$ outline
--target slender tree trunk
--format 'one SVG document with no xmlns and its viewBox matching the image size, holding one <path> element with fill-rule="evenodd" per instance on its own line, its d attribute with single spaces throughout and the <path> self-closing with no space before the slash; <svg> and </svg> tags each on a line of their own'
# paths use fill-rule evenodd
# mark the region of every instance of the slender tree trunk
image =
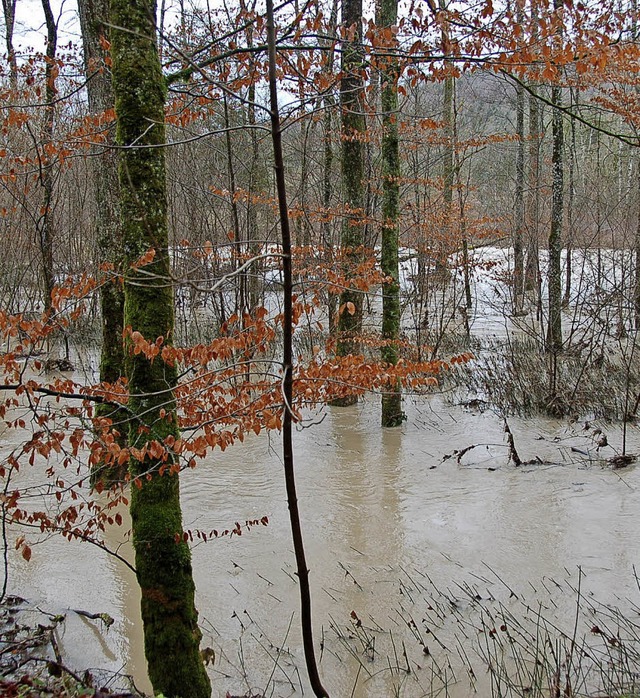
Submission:
<svg viewBox="0 0 640 698">
<path fill-rule="evenodd" d="M 548 272 L 548 301 L 549 305 L 548 344 L 548 350 L 555 354 L 560 353 L 562 346 L 562 328 L 561 315 L 562 305 L 561 260 L 564 201 L 563 187 L 564 183 L 563 166 L 563 122 L 562 113 L 556 109 L 553 113 L 552 188 L 552 201 L 551 224 L 548 246 L 549 261 Z M 561 95 L 561 88 L 554 86 L 552 90 L 552 100 L 556 105 L 560 105 Z"/>
<path fill-rule="evenodd" d="M 469 247 L 466 223 L 464 198 L 460 191 L 459 200 L 460 226 L 460 230 L 462 238 L 462 256 L 465 304 L 464 308 L 468 311 L 473 307 L 470 264 Z M 470 331 L 469 324 L 469 316 L 467 312 L 464 313 L 465 323 L 465 331 L 468 336 Z"/>
<path fill-rule="evenodd" d="M 161 336 L 166 346 L 172 342 L 174 331 L 173 291 L 170 281 L 166 201 L 164 102 L 165 87 L 157 51 L 154 0 L 111 0 L 111 26 L 113 82 L 117 119 L 117 141 L 122 147 L 119 166 L 121 205 L 126 262 L 131 265 L 148 252 L 153 251 L 153 259 L 141 269 L 129 265 L 125 277 L 125 325 L 152 341 Z M 199 653 L 200 631 L 197 624 L 190 551 L 183 537 L 178 474 L 168 450 L 161 459 L 147 455 L 141 460 L 131 459 L 131 515 L 137 577 L 142 593 L 141 607 L 148 669 L 154 691 L 170 698 L 210 698 L 211 687 Z M 136 417 L 131 424 L 129 436 L 131 447 L 142 450 L 152 441 L 170 445 L 179 435 L 173 390 L 176 384 L 176 368 L 158 357 L 152 362 L 142 353 L 135 354 L 129 341 L 126 356 L 126 369 L 130 395 L 128 407 Z"/>
<path fill-rule="evenodd" d="M 160 0 L 160 6 L 158 28 L 158 50 L 159 60 L 162 62 L 164 58 L 164 37 L 165 31 L 166 9 L 166 0 Z"/>
<path fill-rule="evenodd" d="M 640 155 L 636 159 L 637 199 L 637 218 L 634 243 L 635 251 L 635 264 L 634 287 L 634 305 L 635 327 L 636 331 L 640 331 Z"/>
<path fill-rule="evenodd" d="M 258 256 L 261 251 L 261 247 L 258 224 L 258 215 L 257 204 L 252 198 L 258 191 L 257 185 L 260 180 L 258 174 L 260 166 L 259 155 L 259 144 L 256 126 L 256 117 L 255 102 L 256 96 L 255 83 L 251 82 L 248 92 L 248 98 L 250 103 L 248 109 L 248 123 L 250 128 L 251 150 L 251 156 L 249 194 L 246 213 L 247 219 L 247 237 L 249 254 L 254 257 Z M 247 273 L 247 300 L 249 312 L 253 312 L 260 304 L 260 288 L 259 277 L 260 261 L 255 261 Z"/>
<path fill-rule="evenodd" d="M 363 58 L 361 45 L 362 27 L 362 0 L 342 0 L 342 20 L 346 36 L 342 44 L 341 114 L 342 128 L 342 178 L 343 202 L 345 210 L 341 234 L 343 269 L 347 282 L 361 258 L 361 248 L 363 244 L 364 190 L 364 138 L 366 130 L 364 108 Z M 359 352 L 359 336 L 362 324 L 362 293 L 354 288 L 347 288 L 341 293 L 338 323 L 338 338 L 337 351 L 340 357 Z M 353 404 L 358 399 L 354 396 L 339 401 L 341 405 Z"/>
<path fill-rule="evenodd" d="M 538 317 L 540 313 L 541 300 L 539 291 L 540 287 L 539 256 L 540 180 L 539 174 L 540 164 L 540 152 L 542 141 L 542 109 L 535 93 L 535 89 L 530 87 L 529 106 L 529 192 L 527 206 L 528 228 L 527 251 L 524 284 L 524 291 L 537 291 Z M 530 4 L 531 8 L 531 22 L 532 32 L 531 41 L 536 42 L 539 36 L 538 19 L 538 9 L 536 3 L 532 0 Z"/>
<path fill-rule="evenodd" d="M 323 197 L 324 219 L 322 227 L 323 246 L 326 252 L 326 262 L 330 265 L 333 260 L 334 241 L 332 233 L 332 224 L 329 212 L 332 203 L 333 191 L 333 162 L 334 158 L 332 136 L 334 99 L 325 98 L 324 129 L 323 180 Z M 327 297 L 328 329 L 329 335 L 333 337 L 337 331 L 337 323 L 336 319 L 337 309 L 337 296 L 330 288 Z"/>
<path fill-rule="evenodd" d="M 333 260 L 334 241 L 332 231 L 333 227 L 332 218 L 329 214 L 332 204 L 334 187 L 333 183 L 334 179 L 333 165 L 334 161 L 333 136 L 333 123 L 336 101 L 332 90 L 328 90 L 324 97 L 324 106 L 323 131 L 324 141 L 323 164 L 323 199 L 324 219 L 322 225 L 322 244 L 326 252 L 326 263 L 331 264 Z M 337 33 L 338 0 L 333 0 L 329 22 L 328 33 L 330 40 L 326 47 L 328 53 L 325 71 L 329 79 L 333 73 L 335 57 L 334 41 Z M 328 331 L 331 337 L 335 336 L 337 329 L 336 314 L 337 298 L 335 293 L 330 289 L 327 295 Z"/>
<path fill-rule="evenodd" d="M 568 232 L 566 242 L 565 288 L 563 302 L 563 306 L 568 306 L 571 298 L 572 272 L 572 255 L 575 232 L 574 225 L 575 187 L 576 141 L 576 135 L 575 120 L 572 119 L 570 124 L 571 132 L 571 140 L 569 164 L 569 178 L 568 193 L 567 218 L 567 224 Z M 576 90 L 576 99 L 574 104 L 577 104 L 577 96 L 578 92 Z"/>
<path fill-rule="evenodd" d="M 447 275 L 447 258 L 453 247 L 454 230 L 453 219 L 453 188 L 455 176 L 454 110 L 454 102 L 455 80 L 452 75 L 447 75 L 444 80 L 443 87 L 443 99 L 442 118 L 444 125 L 443 167 L 442 171 L 443 183 L 444 223 L 436 261 L 437 269 L 443 275 Z M 441 26 L 442 51 L 444 56 L 450 55 L 450 45 L 448 19 L 443 19 Z M 439 9 L 446 18 L 447 5 L 445 0 L 439 0 Z M 445 60 L 446 67 L 451 69 L 451 60 Z"/>
<path fill-rule="evenodd" d="M 276 61 L 276 41 L 273 11 L 273 0 L 267 0 L 267 36 L 268 44 L 270 112 L 278 204 L 281 232 L 283 263 L 283 394 L 284 401 L 283 416 L 283 456 L 287 497 L 298 577 L 300 584 L 301 612 L 301 622 L 305 659 L 312 691 L 317 698 L 328 698 L 329 694 L 323 686 L 318 671 L 313 638 L 311 595 L 296 489 L 292 435 L 293 405 L 293 288 L 291 238 L 286 191 L 281 129 L 278 103 Z"/>
<path fill-rule="evenodd" d="M 116 383 L 124 373 L 123 328 L 124 294 L 121 282 L 122 266 L 122 236 L 119 212 L 118 158 L 116 150 L 109 147 L 115 143 L 115 127 L 108 131 L 104 144 L 91 150 L 91 163 L 96 209 L 95 225 L 97 234 L 99 263 L 108 264 L 112 272 L 100 289 L 100 301 L 102 324 L 102 340 L 100 366 L 100 382 Z M 87 93 L 90 113 L 98 117 L 114 107 L 113 91 L 105 46 L 109 38 L 109 0 L 78 0 L 78 6 L 83 42 L 85 72 L 87 77 Z M 118 434 L 118 439 L 122 446 L 126 441 L 125 429 L 127 414 L 106 405 L 99 405 L 96 409 L 96 416 L 110 418 Z M 92 472 L 92 484 L 109 485 L 124 478 L 127 468 L 125 464 L 120 467 L 111 466 L 108 470 L 99 464 Z"/>
<path fill-rule="evenodd" d="M 524 89 L 519 83 L 516 87 L 516 130 L 517 138 L 516 149 L 515 215 L 514 236 L 514 259 L 513 282 L 513 311 L 515 315 L 522 313 L 524 305 L 524 250 L 523 246 L 525 223 L 525 205 L 524 198 L 525 176 L 525 102 Z"/>
<path fill-rule="evenodd" d="M 54 233 L 53 210 L 54 165 L 44 148 L 52 144 L 54 129 L 55 109 L 54 100 L 57 92 L 56 81 L 58 70 L 56 65 L 57 39 L 57 27 L 49 0 L 41 0 L 45 16 L 45 24 L 47 31 L 47 40 L 45 58 L 45 99 L 44 120 L 41 137 L 41 142 L 44 147 L 39 159 L 40 170 L 39 179 L 43 192 L 43 201 L 40 215 L 37 221 L 37 237 L 42 260 L 42 275 L 44 306 L 46 312 L 50 312 L 52 305 L 52 293 L 55 283 L 53 244 Z"/>
<path fill-rule="evenodd" d="M 382 361 L 395 366 L 399 359 L 398 345 L 401 323 L 398 250 L 399 246 L 398 230 L 399 220 L 399 180 L 401 175 L 398 136 L 398 97 L 397 84 L 399 76 L 398 60 L 394 58 L 385 58 L 381 69 L 382 151 L 382 225 L 381 270 L 390 280 L 382 286 L 383 313 L 382 326 L 383 345 L 382 350 Z M 382 395 L 382 427 L 398 427 L 405 418 L 402 408 L 399 382 L 395 379 Z M 384 32 L 397 24 L 398 0 L 381 0 L 378 6 L 380 15 L 376 18 L 377 27 Z M 389 46 L 389 52 L 396 50 L 396 44 Z"/>
<path fill-rule="evenodd" d="M 311 247 L 312 228 L 307 213 L 307 208 L 309 169 L 309 156 L 308 148 L 310 131 L 313 127 L 313 120 L 308 120 L 305 102 L 304 80 L 300 79 L 298 83 L 298 96 L 300 105 L 298 114 L 299 122 L 300 156 L 300 175 L 298 188 L 297 205 L 298 213 L 296 221 L 296 244 L 307 248 Z M 300 12 L 299 0 L 294 0 L 294 10 L 297 16 Z"/>
<path fill-rule="evenodd" d="M 258 224 L 258 211 L 256 203 L 252 197 L 259 192 L 260 177 L 259 142 L 258 138 L 256 114 L 256 89 L 255 58 L 252 53 L 250 61 L 252 78 L 247 91 L 248 102 L 247 117 L 250 131 L 251 155 L 249 174 L 249 193 L 246 212 L 247 226 L 246 234 L 248 251 L 251 256 L 256 257 L 261 253 L 261 247 Z M 250 313 L 260 305 L 260 287 L 259 278 L 260 262 L 256 261 L 246 274 L 247 304 Z M 253 45 L 253 25 L 249 24 L 246 30 L 247 47 L 251 49 Z M 256 0 L 252 0 L 250 11 L 255 11 Z M 246 10 L 246 4 L 241 0 L 241 8 Z"/>
<path fill-rule="evenodd" d="M 5 25 L 5 44 L 7 52 L 7 60 L 9 64 L 10 74 L 10 85 L 12 90 L 17 90 L 18 78 L 18 71 L 17 60 L 13 43 L 13 39 L 15 23 L 15 12 L 17 0 L 2 0 L 3 4 L 3 10 Z"/>
<path fill-rule="evenodd" d="M 223 108 L 226 132 L 225 136 L 228 178 L 233 231 L 233 247 L 231 253 L 231 267 L 234 272 L 242 263 L 243 245 L 238 206 L 236 195 L 237 191 L 232 142 L 230 130 L 231 126 L 227 94 L 223 93 Z M 235 303 L 233 312 L 243 317 L 246 310 L 246 274 L 242 273 L 235 286 L 236 290 Z"/>
<path fill-rule="evenodd" d="M 564 204 L 564 132 L 563 115 L 559 108 L 562 103 L 562 88 L 558 85 L 553 85 L 551 93 L 551 101 L 557 108 L 553 109 L 552 120 L 552 134 L 553 138 L 552 155 L 552 199 L 551 222 L 548 244 L 548 316 L 547 348 L 552 354 L 556 355 L 562 351 L 562 299 L 561 262 Z M 554 0 L 554 7 L 558 12 L 562 7 L 562 0 Z"/>
<path fill-rule="evenodd" d="M 469 318 L 469 312 L 473 306 L 471 282 L 471 274 L 468 236 L 466 218 L 466 213 L 465 192 L 468 192 L 469 188 L 462 185 L 462 163 L 457 147 L 454 149 L 455 155 L 455 174 L 458 192 L 458 198 L 460 235 L 462 242 L 462 256 L 463 278 L 465 305 L 459 309 L 463 315 L 465 328 L 465 332 L 468 338 L 470 333 Z M 453 136 L 454 144 L 458 144 L 457 133 L 457 110 L 455 102 L 455 92 L 454 95 L 453 124 Z"/>
<path fill-rule="evenodd" d="M 532 94 L 529 99 L 529 190 L 527 211 L 528 215 L 528 226 L 527 253 L 524 286 L 527 291 L 538 289 L 539 271 L 539 227 L 540 205 L 539 174 L 539 166 L 542 131 L 540 120 L 540 106 L 536 95 Z"/>
<path fill-rule="evenodd" d="M 299 135 L 301 147 L 300 162 L 299 205 L 298 203 L 299 212 L 297 223 L 297 244 L 309 248 L 312 243 L 312 227 L 309 220 L 307 207 L 309 179 L 309 169 L 310 165 L 309 150 L 310 135 L 313 129 L 313 122 L 306 113 L 304 106 L 300 109 L 300 131 Z M 300 90 L 300 99 L 304 100 L 304 92 L 302 84 Z"/>
</svg>

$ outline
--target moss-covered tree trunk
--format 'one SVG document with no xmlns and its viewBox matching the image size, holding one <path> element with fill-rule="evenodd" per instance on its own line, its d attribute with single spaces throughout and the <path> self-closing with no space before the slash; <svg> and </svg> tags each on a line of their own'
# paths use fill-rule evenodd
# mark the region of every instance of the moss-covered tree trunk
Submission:
<svg viewBox="0 0 640 698">
<path fill-rule="evenodd" d="M 383 170 L 381 270 L 390 280 L 383 285 L 382 294 L 383 308 L 382 331 L 383 338 L 382 361 L 395 366 L 398 361 L 398 343 L 400 331 L 401 315 L 399 287 L 398 235 L 400 166 L 398 136 L 398 94 L 397 90 L 398 72 L 398 61 L 390 58 L 384 61 L 382 68 L 381 106 L 383 131 L 382 136 L 382 166 Z M 398 381 L 392 381 L 382 397 L 382 427 L 398 427 L 404 419 L 401 403 L 401 396 Z M 397 22 L 397 0 L 381 0 L 378 6 L 378 15 L 376 22 L 379 28 L 384 30 L 394 26 Z M 396 48 L 392 46 L 389 54 Z"/>
<path fill-rule="evenodd" d="M 364 144 L 365 132 L 363 60 L 361 39 L 362 35 L 362 0 L 342 0 L 342 20 L 346 34 L 342 44 L 342 74 L 340 90 L 342 153 L 342 198 L 345 209 L 341 233 L 341 244 L 344 263 L 343 269 L 349 285 L 349 277 L 362 258 L 361 250 L 364 240 Z M 362 292 L 348 286 L 340 295 L 337 353 L 340 357 L 359 352 L 359 337 L 362 325 Z M 354 404 L 356 396 L 340 399 L 339 404 Z"/>
<path fill-rule="evenodd" d="M 165 88 L 157 52 L 155 24 L 156 7 L 154 0 L 111 0 L 111 28 L 113 82 L 117 120 L 117 140 L 121 147 L 119 174 L 125 260 L 128 266 L 151 249 L 155 255 L 150 263 L 140 268 L 129 266 L 125 276 L 124 325 L 152 340 L 162 336 L 165 344 L 172 342 L 174 327 L 173 295 L 170 280 L 166 207 L 164 102 Z M 161 466 L 171 466 L 171 458 L 161 459 L 148 456 L 131 462 L 131 514 L 137 576 L 142 592 L 141 604 L 146 656 L 153 689 L 168 697 L 209 698 L 211 689 L 199 652 L 200 633 L 197 623 L 190 551 L 183 538 L 178 475 Z M 130 394 L 129 407 L 137 418 L 132 422 L 129 435 L 131 446 L 141 450 L 150 442 L 178 436 L 176 410 L 173 395 L 177 371 L 157 357 L 151 362 L 141 353 L 135 354 L 128 345 L 125 362 Z"/>
<path fill-rule="evenodd" d="M 100 289 L 100 302 L 102 322 L 102 339 L 100 369 L 100 382 L 115 383 L 124 373 L 124 358 L 122 337 L 124 293 L 119 275 L 122 271 L 122 239 L 119 211 L 118 159 L 116 150 L 111 147 L 116 139 L 112 128 L 107 133 L 104 145 L 93 149 L 91 162 L 96 211 L 95 224 L 98 243 L 98 263 L 110 265 L 110 274 Z M 109 0 L 78 0 L 78 9 L 81 26 L 89 108 L 91 114 L 99 117 L 114 107 L 113 87 L 105 47 L 109 37 Z M 96 416 L 110 418 L 122 446 L 126 440 L 127 413 L 116 409 L 109 405 L 99 405 L 96 409 Z M 126 466 L 105 468 L 103 464 L 98 464 L 92 472 L 92 484 L 100 482 L 105 486 L 122 479 L 126 473 Z"/>
</svg>

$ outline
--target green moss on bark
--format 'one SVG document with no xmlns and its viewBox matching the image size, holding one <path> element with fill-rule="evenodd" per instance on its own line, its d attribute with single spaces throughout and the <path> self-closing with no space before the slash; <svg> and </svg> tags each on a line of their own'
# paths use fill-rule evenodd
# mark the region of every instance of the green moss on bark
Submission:
<svg viewBox="0 0 640 698">
<path fill-rule="evenodd" d="M 381 353 L 383 361 L 394 366 L 398 361 L 398 344 L 401 322 L 400 289 L 399 290 L 398 227 L 400 198 L 399 193 L 400 164 L 397 120 L 398 110 L 398 95 L 397 91 L 398 67 L 396 59 L 390 59 L 383 72 L 383 84 L 381 99 L 383 132 L 382 137 L 383 195 L 382 211 L 383 215 L 381 255 L 381 271 L 390 279 L 383 286 L 383 309 L 382 332 L 384 342 Z M 392 381 L 383 395 L 381 421 L 383 427 L 397 427 L 404 421 L 405 417 L 402 411 L 400 387 L 398 381 Z M 397 21 L 397 0 L 380 0 L 377 25 L 382 28 L 392 27 Z"/>
<path fill-rule="evenodd" d="M 119 173 L 125 261 L 128 267 L 125 277 L 124 324 L 151 341 L 162 335 L 166 344 L 172 341 L 174 326 L 173 294 L 170 281 L 166 210 L 164 145 L 165 141 L 164 112 L 165 90 L 155 40 L 155 3 L 149 0 L 112 0 L 111 7 L 113 81 L 117 119 L 117 141 L 127 148 L 121 150 Z M 129 465 L 133 479 L 131 509 L 137 576 L 142 592 L 142 617 L 149 674 L 154 690 L 168 697 L 209 698 L 211 687 L 199 653 L 200 634 L 194 602 L 194 587 L 189 549 L 182 539 L 183 535 L 178 475 L 159 474 L 162 462 L 148 458 Z M 125 361 L 130 394 L 129 409 L 138 417 L 131 422 L 129 438 L 132 447 L 141 448 L 149 441 L 177 435 L 177 420 L 173 393 L 176 383 L 176 370 L 157 357 L 152 363 L 142 354 L 134 354 L 129 345 Z M 154 252 L 153 260 L 139 269 L 131 265 L 150 249 Z"/>
<path fill-rule="evenodd" d="M 344 26 L 353 29 L 353 40 L 343 42 L 342 72 L 340 91 L 342 142 L 341 162 L 343 202 L 347 209 L 343 221 L 341 233 L 341 242 L 343 257 L 343 271 L 347 280 L 362 259 L 364 204 L 364 137 L 366 130 L 364 111 L 363 57 L 361 48 L 362 20 L 362 0 L 343 0 L 342 11 Z M 362 293 L 355 289 L 346 288 L 340 295 L 340 306 L 343 310 L 339 315 L 337 352 L 340 357 L 359 352 L 359 336 L 362 324 Z M 356 402 L 354 397 L 345 402 Z M 355 312 L 347 312 L 348 307 Z"/>
</svg>

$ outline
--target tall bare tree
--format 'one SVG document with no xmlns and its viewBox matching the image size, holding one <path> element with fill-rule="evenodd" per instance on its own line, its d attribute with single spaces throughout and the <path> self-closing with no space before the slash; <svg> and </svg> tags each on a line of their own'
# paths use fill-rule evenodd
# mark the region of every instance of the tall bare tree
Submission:
<svg viewBox="0 0 640 698">
<path fill-rule="evenodd" d="M 37 242 L 41 253 L 43 294 L 45 311 L 50 311 L 52 302 L 52 293 L 55 283 L 54 260 L 54 223 L 53 219 L 54 161 L 48 146 L 52 145 L 54 134 L 56 83 L 58 68 L 56 64 L 57 42 L 58 37 L 57 26 L 49 0 L 42 0 L 47 35 L 45 57 L 45 105 L 40 145 L 38 151 L 39 173 L 39 182 L 42 188 L 43 196 L 42 205 L 36 223 Z"/>
<path fill-rule="evenodd" d="M 562 350 L 562 320 L 561 315 L 562 305 L 561 260 L 564 207 L 564 133 L 563 115 L 561 110 L 562 102 L 562 87 L 557 83 L 552 86 L 551 95 L 551 100 L 554 106 L 552 118 L 552 202 L 550 231 L 548 241 L 548 316 L 547 349 L 555 355 Z M 561 12 L 563 5 L 562 0 L 554 0 L 554 8 L 557 13 Z M 558 36 L 561 42 L 560 29 Z"/>
<path fill-rule="evenodd" d="M 7 58 L 10 70 L 10 85 L 13 90 L 17 90 L 18 74 L 18 70 L 17 59 L 13 43 L 14 30 L 15 26 L 15 16 L 17 0 L 2 0 L 3 6 L 3 13 L 5 25 L 5 44 L 7 52 Z"/>
</svg>

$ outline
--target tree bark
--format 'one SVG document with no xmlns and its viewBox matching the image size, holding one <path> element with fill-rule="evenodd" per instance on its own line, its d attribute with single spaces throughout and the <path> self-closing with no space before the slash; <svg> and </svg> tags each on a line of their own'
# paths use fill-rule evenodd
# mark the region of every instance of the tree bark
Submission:
<svg viewBox="0 0 640 698">
<path fill-rule="evenodd" d="M 397 85 L 399 69 L 397 59 L 389 58 L 384 60 L 381 70 L 382 150 L 382 225 L 381 270 L 390 280 L 382 285 L 383 312 L 382 327 L 382 360 L 391 365 L 396 365 L 399 357 L 398 346 L 401 322 L 398 249 L 399 245 L 398 229 L 400 204 L 399 195 L 400 164 L 398 134 L 398 98 Z M 406 419 L 401 405 L 401 394 L 398 380 L 392 380 L 382 396 L 382 411 L 381 418 L 383 427 L 397 427 Z M 376 18 L 377 27 L 381 30 L 389 29 L 397 24 L 398 0 L 381 0 L 378 6 L 380 15 Z M 396 47 L 392 45 L 389 49 L 390 54 Z"/>
<path fill-rule="evenodd" d="M 636 175 L 637 217 L 634 240 L 635 263 L 634 284 L 634 324 L 636 331 L 640 331 L 640 155 L 636 159 Z"/>
<path fill-rule="evenodd" d="M 568 306 L 571 299 L 572 273 L 572 256 L 575 233 L 575 226 L 574 222 L 575 210 L 576 186 L 575 181 L 576 159 L 576 130 L 575 121 L 571 120 L 570 124 L 571 134 L 570 150 L 568 172 L 569 177 L 568 190 L 567 218 L 566 255 L 565 278 L 565 287 L 563 301 L 563 306 Z M 578 101 L 579 90 L 576 89 L 575 95 L 574 106 Z"/>
<path fill-rule="evenodd" d="M 443 97 L 442 118 L 444 125 L 443 170 L 442 168 L 444 212 L 444 223 L 436 261 L 436 269 L 439 275 L 446 276 L 448 272 L 447 259 L 452 247 L 454 232 L 453 227 L 453 188 L 455 175 L 454 154 L 454 99 L 455 81 L 453 75 L 446 75 L 443 84 Z M 446 15 L 447 7 L 445 0 L 439 0 L 438 5 L 440 12 L 444 17 L 441 26 L 442 53 L 445 57 L 450 55 L 450 45 L 448 20 Z M 445 67 L 451 69 L 451 61 L 445 58 Z"/>
<path fill-rule="evenodd" d="M 541 114 L 540 105 L 534 93 L 529 96 L 529 151 L 528 155 L 529 173 L 529 189 L 527 211 L 528 228 L 527 243 L 527 253 L 524 284 L 525 291 L 537 290 L 539 284 L 539 223 L 540 205 L 539 172 L 540 150 L 542 137 Z"/>
<path fill-rule="evenodd" d="M 553 139 L 552 154 L 552 203 L 550 231 L 548 241 L 548 319 L 547 348 L 552 354 L 556 355 L 562 351 L 562 321 L 561 316 L 562 302 L 561 262 L 564 202 L 564 147 L 563 116 L 560 109 L 562 101 L 562 88 L 558 85 L 553 85 L 551 93 L 551 100 L 555 107 L 552 118 L 552 135 Z M 558 12 L 562 7 L 561 0 L 554 0 L 554 7 Z"/>
<path fill-rule="evenodd" d="M 542 111 L 535 92 L 535 88 L 531 86 L 529 100 L 529 151 L 528 155 L 529 171 L 529 189 L 527 207 L 528 231 L 526 263 L 524 283 L 524 291 L 537 291 L 537 303 L 539 316 L 541 301 L 540 296 L 539 247 L 540 186 L 539 188 L 540 152 L 543 132 L 542 123 Z M 531 24 L 532 30 L 531 41 L 535 43 L 539 38 L 538 17 L 538 9 L 536 3 L 531 2 Z"/>
<path fill-rule="evenodd" d="M 37 220 L 36 229 L 38 243 L 41 255 L 42 267 L 43 299 L 45 312 L 50 312 L 52 307 L 52 294 L 55 284 L 53 245 L 54 232 L 53 211 L 54 164 L 44 148 L 39 157 L 39 181 L 43 191 L 43 201 L 40 214 Z M 55 63 L 57 48 L 57 26 L 54 18 L 49 0 L 42 0 L 42 5 L 45 16 L 45 24 L 47 31 L 47 40 L 45 56 L 45 99 L 44 120 L 41 136 L 41 146 L 51 145 L 53 140 L 55 109 L 54 101 L 57 91 L 56 87 L 57 67 Z"/>
<path fill-rule="evenodd" d="M 223 93 L 223 112 L 224 118 L 228 184 L 229 188 L 233 230 L 233 245 L 231 251 L 231 268 L 234 273 L 243 262 L 243 254 L 244 250 L 237 199 L 237 191 L 231 132 L 231 122 L 229 112 L 227 93 Z M 233 313 L 243 318 L 248 309 L 246 303 L 246 283 L 247 275 L 243 272 L 239 277 L 235 286 L 235 299 Z"/>
<path fill-rule="evenodd" d="M 98 263 L 106 263 L 111 271 L 100 289 L 100 303 L 102 322 L 102 340 L 100 364 L 100 382 L 114 383 L 122 377 L 124 371 L 123 328 L 124 295 L 121 282 L 122 266 L 122 233 L 120 224 L 119 207 L 118 159 L 116 150 L 111 147 L 115 142 L 115 128 L 109 128 L 103 145 L 92 148 L 91 161 L 96 211 L 95 223 L 98 243 Z M 109 37 L 109 0 L 77 0 L 82 35 L 89 110 L 91 114 L 99 118 L 114 108 L 114 98 L 106 48 Z M 126 473 L 126 465 L 105 467 L 100 463 L 92 472 L 92 484 L 100 483 L 107 486 L 123 479 Z M 126 442 L 125 429 L 127 414 L 106 405 L 99 405 L 96 409 L 96 416 L 110 419 L 115 426 L 121 446 Z"/>
<path fill-rule="evenodd" d="M 515 217 L 514 226 L 514 258 L 513 281 L 513 311 L 515 315 L 522 313 L 524 304 L 524 251 L 523 247 L 525 220 L 524 187 L 525 181 L 525 143 L 524 120 L 525 105 L 524 88 L 518 84 L 516 88 L 516 130 L 517 138 L 516 149 Z"/>
<path fill-rule="evenodd" d="M 17 60 L 13 43 L 13 39 L 15 23 L 15 12 L 17 0 L 2 0 L 3 4 L 3 10 L 5 25 L 5 42 L 7 53 L 7 60 L 9 64 L 10 72 L 10 85 L 12 90 L 17 90 L 18 78 L 18 71 Z"/>
<path fill-rule="evenodd" d="M 364 242 L 363 218 L 364 214 L 364 143 L 366 128 L 364 110 L 364 100 L 363 59 L 361 42 L 362 34 L 362 0 L 342 0 L 342 21 L 345 34 L 342 47 L 342 73 L 340 90 L 342 145 L 342 178 L 343 202 L 345 209 L 341 233 L 341 244 L 344 263 L 343 268 L 347 285 L 355 267 L 361 259 L 361 248 Z M 337 353 L 340 357 L 359 352 L 359 336 L 362 325 L 362 293 L 354 288 L 346 288 L 340 295 Z M 354 396 L 345 398 L 335 403 L 343 405 L 354 404 L 358 399 Z"/>
<path fill-rule="evenodd" d="M 336 101 L 332 89 L 326 91 L 323 105 L 324 109 L 323 124 L 324 147 L 323 152 L 323 186 L 322 190 L 324 217 L 322 224 L 322 244 L 325 250 L 325 259 L 327 264 L 333 263 L 334 237 L 332 233 L 333 225 L 329 212 L 331 208 L 334 188 L 334 179 L 333 164 L 334 160 L 333 137 L 333 123 Z M 337 33 L 338 0 L 333 0 L 329 21 L 328 34 L 329 40 L 326 45 L 327 55 L 327 63 L 325 67 L 325 73 L 329 79 L 333 74 L 335 57 L 335 41 Z M 330 288 L 327 295 L 328 330 L 331 337 L 335 336 L 337 330 L 336 315 L 337 296 Z"/>
<path fill-rule="evenodd" d="M 125 325 L 151 341 L 161 336 L 166 344 L 173 342 L 174 313 L 168 249 L 166 198 L 164 105 L 165 87 L 157 51 L 154 0 L 111 0 L 111 24 L 113 83 L 116 106 L 118 144 L 122 147 L 119 168 L 121 206 L 125 259 L 129 266 L 125 275 Z M 199 653 L 200 633 L 194 601 L 195 588 L 192 575 L 190 550 L 183 537 L 178 474 L 168 450 L 160 460 L 149 455 L 140 460 L 131 459 L 131 515 L 137 577 L 142 593 L 141 608 L 149 676 L 155 692 L 162 693 L 169 698 L 210 698 L 211 686 Z M 179 436 L 173 391 L 176 384 L 176 368 L 158 357 L 152 362 L 142 353 L 135 354 L 129 341 L 125 361 L 130 396 L 128 408 L 136 417 L 130 426 L 129 438 L 131 447 L 142 449 L 151 441 L 166 443 Z M 132 264 L 148 251 L 153 251 L 153 260 L 141 268 Z"/>
<path fill-rule="evenodd" d="M 257 203 L 253 200 L 253 196 L 260 193 L 265 186 L 260 156 L 256 114 L 256 83 L 258 79 L 255 68 L 256 64 L 255 56 L 252 52 L 250 62 L 252 78 L 248 88 L 248 95 L 247 117 L 250 134 L 251 152 L 248 189 L 249 193 L 246 208 L 246 236 L 248 253 L 255 258 L 261 253 L 262 247 L 259 234 L 258 211 Z M 261 261 L 255 261 L 249 271 L 245 273 L 246 279 L 247 299 L 248 309 L 250 313 L 256 310 L 260 304 L 260 277 Z M 253 25 L 249 24 L 246 29 L 247 48 L 252 49 L 254 44 L 253 35 Z M 249 8 L 251 12 L 255 11 L 256 0 L 252 0 Z M 240 5 L 243 10 L 248 10 L 245 1 L 241 0 Z"/>
</svg>

